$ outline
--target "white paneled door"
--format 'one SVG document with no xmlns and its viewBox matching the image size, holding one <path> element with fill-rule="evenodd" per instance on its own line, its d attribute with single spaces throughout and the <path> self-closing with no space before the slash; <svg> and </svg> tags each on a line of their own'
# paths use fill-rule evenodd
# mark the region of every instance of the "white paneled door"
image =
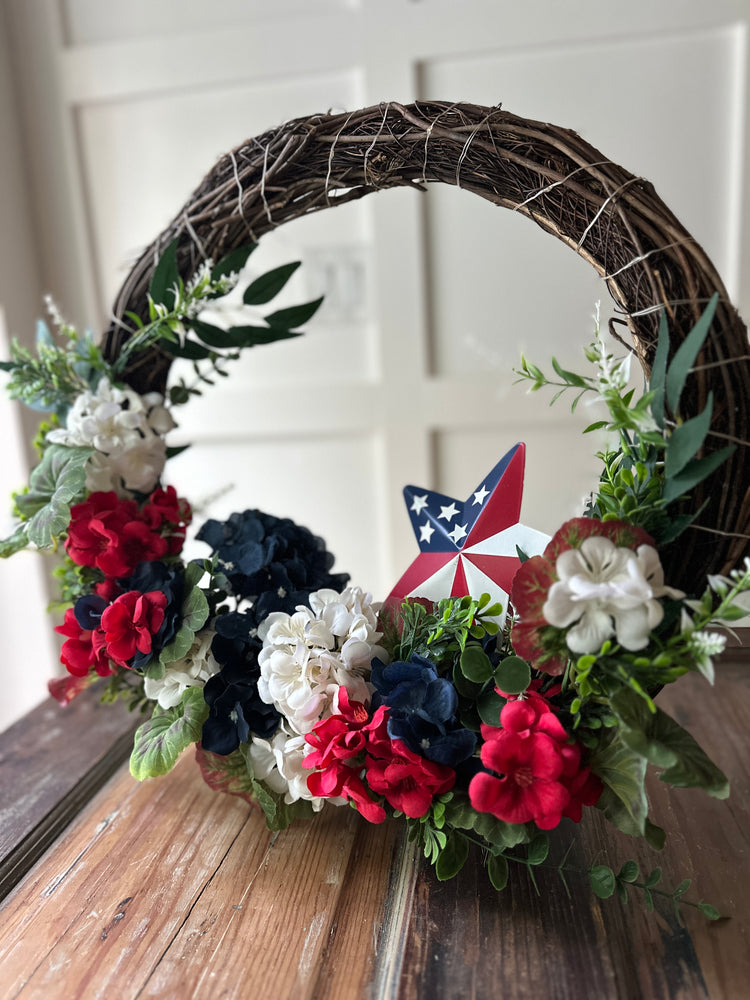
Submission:
<svg viewBox="0 0 750 1000">
<path fill-rule="evenodd" d="M 288 118 L 394 100 L 464 100 L 571 127 L 628 169 L 646 176 L 713 257 L 739 307 L 750 314 L 748 172 L 747 3 L 694 0 L 514 4 L 489 0 L 281 0 L 273 5 L 247 0 L 127 0 L 6 0 L 15 97 L 26 157 L 25 187 L 31 203 L 27 224 L 39 249 L 38 284 L 52 291 L 71 320 L 103 328 L 113 296 L 135 254 L 163 228 L 220 153 Z M 463 497 L 510 446 L 522 439 L 529 445 L 523 522 L 549 532 L 577 509 L 598 468 L 579 432 L 591 413 L 576 420 L 512 384 L 520 352 L 543 362 L 553 352 L 570 364 L 582 364 L 595 304 L 608 293 L 586 263 L 525 220 L 447 186 L 423 196 L 396 190 L 284 226 L 269 236 L 250 262 L 260 268 L 299 258 L 305 263 L 287 292 L 291 302 L 326 293 L 326 304 L 303 340 L 252 351 L 222 388 L 179 413 L 180 435 L 195 446 L 174 462 L 170 476 L 179 490 L 205 506 L 205 517 L 253 506 L 293 517 L 326 537 L 340 567 L 381 597 L 417 551 L 399 493 L 407 481 Z"/>
</svg>

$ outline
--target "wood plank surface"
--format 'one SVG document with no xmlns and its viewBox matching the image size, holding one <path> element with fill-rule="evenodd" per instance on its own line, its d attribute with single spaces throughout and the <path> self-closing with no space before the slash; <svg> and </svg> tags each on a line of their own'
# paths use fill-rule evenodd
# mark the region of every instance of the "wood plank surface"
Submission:
<svg viewBox="0 0 750 1000">
<path fill-rule="evenodd" d="M 648 784 L 654 819 L 668 831 L 668 848 L 660 855 L 625 837 L 614 837 L 594 810 L 578 829 L 569 824 L 554 838 L 553 863 L 577 833 L 569 859 L 584 872 L 592 860 L 616 865 L 633 856 L 645 870 L 661 864 L 670 888 L 687 876 L 695 878 L 693 898 L 709 900 L 728 917 L 714 924 L 687 908 L 683 928 L 666 907 L 650 915 L 640 901 L 596 900 L 583 877 L 570 877 L 570 899 L 553 870 L 539 870 L 540 897 L 521 871 L 513 871 L 508 889 L 497 895 L 489 886 L 479 851 L 455 882 L 439 883 L 403 839 L 397 822 L 373 828 L 348 809 L 326 809 L 317 819 L 274 836 L 265 829 L 262 816 L 241 800 L 209 791 L 188 753 L 170 776 L 137 785 L 123 768 L 102 789 L 7 899 L 0 923 L 0 966 L 5 997 L 51 1000 L 81 998 L 245 998 L 259 992 L 270 998 L 400 1000 L 473 998 L 701 998 L 741 1000 L 750 981 L 750 771 L 746 722 L 750 716 L 750 684 L 744 654 L 722 665 L 714 691 L 696 674 L 661 694 L 659 702 L 689 728 L 732 779 L 732 798 L 721 803 L 693 790 L 669 789 L 654 775 Z"/>
<path fill-rule="evenodd" d="M 0 899 L 10 890 L 129 755 L 132 748 L 132 734 L 140 719 L 127 712 L 123 703 L 105 706 L 99 703 L 99 692 L 89 689 L 64 709 L 52 698 L 45 699 L 38 707 L 0 734 Z"/>
</svg>

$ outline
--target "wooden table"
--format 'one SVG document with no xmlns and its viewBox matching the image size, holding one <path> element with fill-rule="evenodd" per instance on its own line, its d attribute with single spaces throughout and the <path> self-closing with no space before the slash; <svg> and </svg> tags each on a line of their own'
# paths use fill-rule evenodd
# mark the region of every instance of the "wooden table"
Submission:
<svg viewBox="0 0 750 1000">
<path fill-rule="evenodd" d="M 750 995 L 750 744 L 750 649 L 726 653 L 713 692 L 699 675 L 688 677 L 660 696 L 660 703 L 686 726 L 732 779 L 732 798 L 721 803 L 693 790 L 672 790 L 651 776 L 652 817 L 668 831 L 668 848 L 660 855 L 623 836 L 612 836 L 593 809 L 580 827 L 568 826 L 554 838 L 553 861 L 574 841 L 570 856 L 583 870 L 594 860 L 615 865 L 632 856 L 647 870 L 661 864 L 667 885 L 694 876 L 693 898 L 710 901 L 728 917 L 713 924 L 687 907 L 683 927 L 665 907 L 650 915 L 639 901 L 596 900 L 584 879 L 570 881 L 570 899 L 554 870 L 539 870 L 540 897 L 522 871 L 513 871 L 508 888 L 499 896 L 489 885 L 479 851 L 455 882 L 439 884 L 394 823 L 371 827 L 350 810 L 327 808 L 313 823 L 300 823 L 280 834 L 269 834 L 260 814 L 239 799 L 210 792 L 188 752 L 170 776 L 137 785 L 123 763 L 134 719 L 85 697 L 64 710 L 49 701 L 0 736 L 0 883 L 7 894 L 0 919 L 0 982 L 3 998 L 70 1000 L 77 998 L 296 998 L 381 998 L 451 1000 L 458 998 L 702 998 L 739 1000 Z"/>
</svg>

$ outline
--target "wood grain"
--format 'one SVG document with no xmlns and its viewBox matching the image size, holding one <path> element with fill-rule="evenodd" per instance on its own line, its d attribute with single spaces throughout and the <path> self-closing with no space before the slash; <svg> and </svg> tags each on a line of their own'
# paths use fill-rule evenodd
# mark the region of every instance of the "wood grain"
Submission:
<svg viewBox="0 0 750 1000">
<path fill-rule="evenodd" d="M 132 748 L 132 733 L 140 720 L 127 712 L 123 704 L 104 706 L 99 703 L 99 691 L 89 689 L 64 709 L 51 697 L 0 735 L 0 899 L 10 890 L 129 755 Z"/>
<path fill-rule="evenodd" d="M 418 1000 L 568 998 L 661 998 L 733 1000 L 744 996 L 750 977 L 749 809 L 750 797 L 747 726 L 750 709 L 748 665 L 741 656 L 722 665 L 714 692 L 696 674 L 660 695 L 661 704 L 688 727 L 733 780 L 733 797 L 720 803 L 694 790 L 672 790 L 653 775 L 648 783 L 654 819 L 668 830 L 668 848 L 661 856 L 629 838 L 614 836 L 594 810 L 579 828 L 569 824 L 554 837 L 553 864 L 573 840 L 569 861 L 582 872 L 569 877 L 570 898 L 553 869 L 539 869 L 540 896 L 521 870 L 513 870 L 508 888 L 499 895 L 490 888 L 479 852 L 455 882 L 439 883 L 403 837 L 398 822 L 373 828 L 348 809 L 326 809 L 317 819 L 276 835 L 267 832 L 261 814 L 239 799 L 211 792 L 187 753 L 170 776 L 137 785 L 124 768 L 105 785 L 6 901 L 0 923 L 0 964 L 5 995 L 23 1000 L 118 998 L 244 998 L 256 994 L 298 1000 Z M 712 901 L 728 918 L 713 924 L 686 907 L 683 927 L 665 906 L 650 915 L 639 901 L 598 900 L 589 893 L 585 872 L 592 860 L 616 865 L 633 856 L 645 871 L 659 864 L 670 888 L 687 876 L 696 878 L 691 898 Z"/>
</svg>

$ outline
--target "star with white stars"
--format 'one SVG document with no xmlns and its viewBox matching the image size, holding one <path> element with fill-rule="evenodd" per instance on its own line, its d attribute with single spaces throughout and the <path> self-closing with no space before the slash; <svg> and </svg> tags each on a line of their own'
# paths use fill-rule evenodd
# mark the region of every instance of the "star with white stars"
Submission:
<svg viewBox="0 0 750 1000">
<path fill-rule="evenodd" d="M 460 525 L 456 524 L 453 530 L 449 533 L 448 537 L 452 538 L 456 544 L 467 535 L 468 524 L 464 525 Z"/>
<path fill-rule="evenodd" d="M 447 506 L 442 506 L 438 518 L 442 518 L 449 522 L 459 513 L 459 511 L 454 502 Z"/>
<path fill-rule="evenodd" d="M 428 502 L 427 494 L 422 495 L 415 495 L 410 509 L 412 511 L 419 515 L 423 509 L 427 506 Z"/>
<path fill-rule="evenodd" d="M 474 497 L 473 504 L 483 504 L 484 500 L 488 496 L 490 492 L 483 485 L 480 490 L 473 494 Z"/>
<path fill-rule="evenodd" d="M 425 541 L 424 542 L 430 543 L 432 534 L 435 532 L 435 528 L 428 522 L 424 523 L 426 524 L 420 526 L 420 535 L 419 542 Z"/>
</svg>

